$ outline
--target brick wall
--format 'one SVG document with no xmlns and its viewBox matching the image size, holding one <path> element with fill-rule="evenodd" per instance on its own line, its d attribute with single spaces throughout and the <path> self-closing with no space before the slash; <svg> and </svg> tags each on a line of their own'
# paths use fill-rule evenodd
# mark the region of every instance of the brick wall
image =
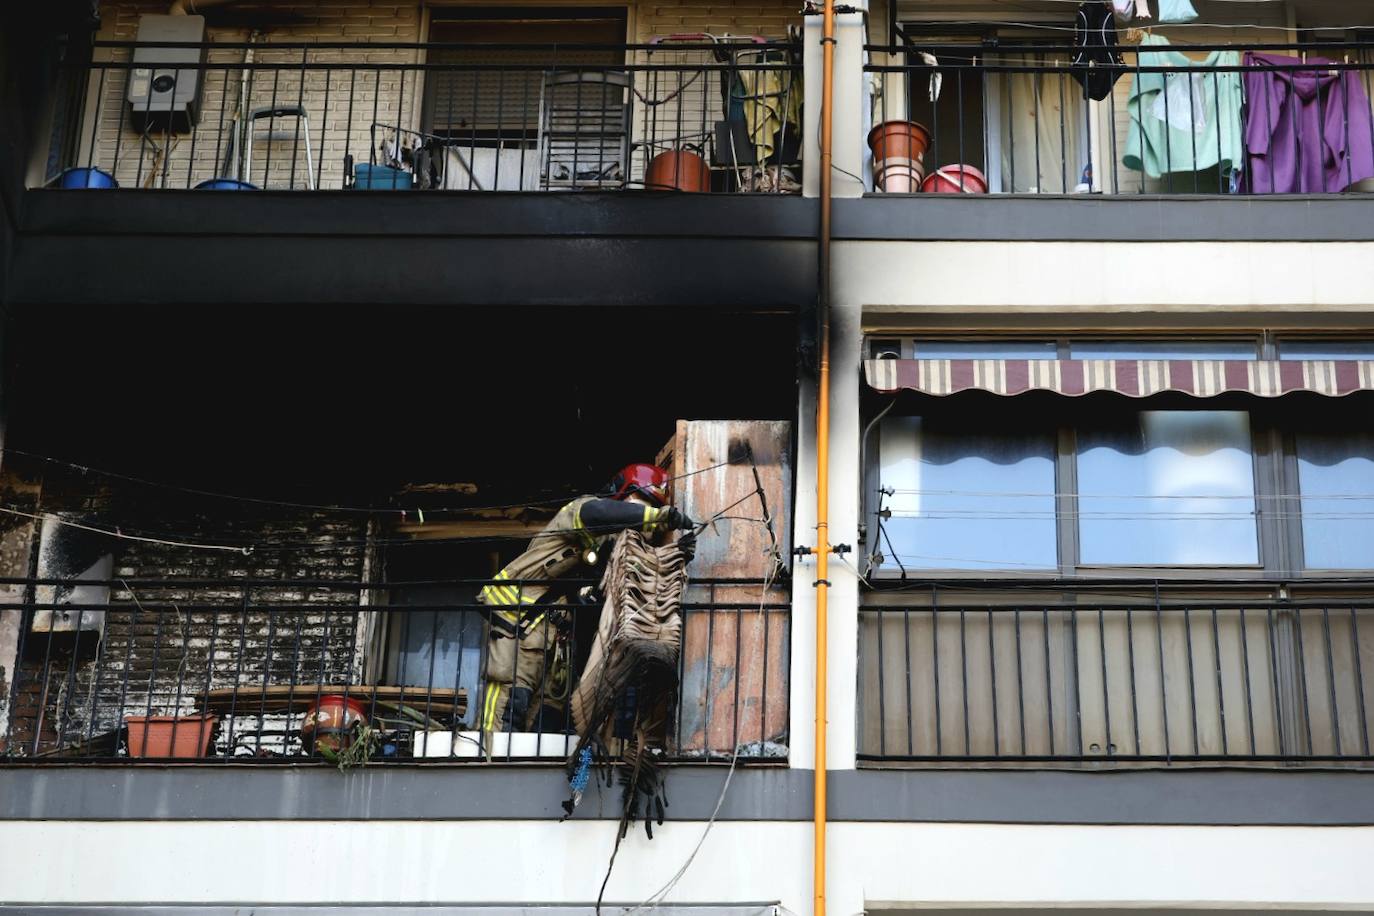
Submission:
<svg viewBox="0 0 1374 916">
<path fill-rule="evenodd" d="M 424 52 L 401 50 L 311 50 L 304 56 L 311 69 L 302 70 L 302 52 L 256 50 L 255 63 L 281 66 L 253 72 L 245 109 L 287 104 L 306 107 L 315 171 L 321 188 L 342 187 L 345 155 L 366 163 L 374 141 L 372 124 L 420 128 L 424 76 L 421 70 L 312 69 L 329 63 L 418 64 Z M 225 164 L 240 85 L 242 50 L 212 50 L 207 57 L 198 129 L 192 133 L 169 137 L 155 130 L 145 139 L 130 124 L 125 100 L 130 52 L 124 49 L 99 49 L 98 55 L 108 66 L 92 75 L 87 95 L 101 100 L 98 118 L 90 105 L 78 158 L 114 172 L 122 187 L 186 187 L 233 172 Z M 424 37 L 428 13 L 421 3 L 398 0 L 294 0 L 272 4 L 244 2 L 208 11 L 209 41 L 247 41 L 250 33 L 242 24 L 257 11 L 264 14 L 258 39 L 267 42 L 415 42 Z M 684 0 L 631 5 L 631 41 L 646 42 L 653 37 L 684 32 L 785 37 L 789 25 L 800 25 L 796 1 L 743 4 Z M 701 142 L 701 131 L 720 116 L 718 78 L 713 74 L 666 103 L 646 107 L 636 102 L 636 136 L 643 141 L 652 133 L 658 147 Z M 297 140 L 295 120 L 279 120 L 274 129 L 289 136 L 272 143 L 255 142 L 250 179 L 259 186 L 306 188 L 305 140 Z M 166 12 L 163 2 L 102 2 L 101 40 L 134 40 L 140 14 Z M 662 99 L 673 87 L 638 78 L 639 99 Z M 655 54 L 654 63 L 690 62 L 706 55 L 666 51 Z M 231 9 L 235 26 L 217 25 Z"/>
<path fill-rule="evenodd" d="M 124 716 L 193 711 L 193 695 L 208 688 L 238 687 L 245 698 L 238 718 L 253 717 L 259 707 L 248 699 L 257 686 L 356 682 L 360 676 L 364 649 L 357 589 L 293 584 L 305 581 L 357 581 L 363 577 L 366 532 L 364 520 L 308 510 L 216 504 L 183 496 L 149 497 L 148 493 L 49 478 L 43 484 L 41 511 L 107 525 L 114 519 L 128 532 L 148 531 L 187 542 L 259 544 L 250 554 L 108 539 L 115 580 L 205 579 L 219 582 L 197 587 L 114 587 L 101 632 L 25 634 L 10 724 L 10 743 L 31 754 L 37 732 L 39 753 L 117 728 Z M 248 589 L 235 582 L 252 579 L 272 583 Z M 24 575 L 28 570 L 4 569 L 4 575 Z M 238 731 L 261 726 L 241 720 Z"/>
</svg>

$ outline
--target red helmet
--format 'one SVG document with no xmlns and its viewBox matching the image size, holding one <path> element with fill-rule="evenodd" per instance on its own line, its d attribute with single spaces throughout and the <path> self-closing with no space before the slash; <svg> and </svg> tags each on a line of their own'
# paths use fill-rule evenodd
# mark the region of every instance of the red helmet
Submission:
<svg viewBox="0 0 1374 916">
<path fill-rule="evenodd" d="M 666 471 L 654 465 L 640 463 L 627 465 L 612 479 L 613 498 L 622 500 L 636 492 L 657 506 L 667 505 L 669 477 Z"/>
</svg>

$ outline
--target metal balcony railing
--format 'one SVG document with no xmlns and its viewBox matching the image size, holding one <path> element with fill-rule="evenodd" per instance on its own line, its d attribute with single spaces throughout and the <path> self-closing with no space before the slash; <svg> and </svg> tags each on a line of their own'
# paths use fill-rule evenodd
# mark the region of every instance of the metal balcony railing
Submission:
<svg viewBox="0 0 1374 916">
<path fill-rule="evenodd" d="M 1147 36 L 1143 45 L 1122 44 L 1117 60 L 1074 63 L 1082 49 L 1061 43 L 989 42 L 868 46 L 866 70 L 874 124 L 915 122 L 920 128 L 891 135 L 887 147 L 877 147 L 871 189 L 890 192 L 930 191 L 1054 195 L 1091 194 L 1322 194 L 1374 190 L 1374 128 L 1370 101 L 1374 94 L 1374 42 L 1357 41 L 1328 44 L 1166 44 Z"/>
<path fill-rule="evenodd" d="M 490 580 L 402 583 L 167 578 L 95 580 L 7 579 L 0 583 L 13 602 L 0 607 L 0 633 L 17 634 L 13 669 L 0 704 L 0 760 L 41 762 L 104 761 L 136 762 L 169 758 L 245 762 L 297 761 L 311 755 L 349 763 L 563 759 L 576 744 L 567 697 L 582 670 L 601 609 L 597 603 L 528 604 L 526 613 L 555 621 L 530 706 L 541 714 L 483 729 L 488 609 L 474 598 Z M 684 602 L 678 697 L 663 739 L 671 760 L 782 758 L 786 756 L 790 602 L 786 592 L 756 580 L 693 580 Z M 565 659 L 572 676 L 560 686 L 544 675 L 559 664 Z M 420 585 L 470 596 L 459 600 L 434 600 Z M 571 595 L 591 583 L 560 580 Z M 503 580 L 501 588 L 519 589 L 523 583 Z"/>
<path fill-rule="evenodd" d="M 49 172 L 59 185 L 143 188 L 526 191 L 627 190 L 790 193 L 800 191 L 801 121 L 800 45 L 757 41 L 708 41 L 709 35 L 632 45 L 402 44 L 217 42 L 205 45 L 96 41 L 92 61 L 70 79 L 69 117 Z"/>
<path fill-rule="evenodd" d="M 1292 598 L 1287 587 L 1238 586 L 1228 589 L 1224 583 L 1118 583 L 1098 588 L 1067 583 L 1060 590 L 1010 581 L 929 584 L 898 594 L 871 593 L 860 611 L 859 757 L 871 761 L 969 765 L 1055 764 L 1100 767 L 1140 764 L 1370 764 L 1374 693 L 1365 673 L 1374 669 L 1374 582 L 1328 587 L 1321 597 Z"/>
</svg>

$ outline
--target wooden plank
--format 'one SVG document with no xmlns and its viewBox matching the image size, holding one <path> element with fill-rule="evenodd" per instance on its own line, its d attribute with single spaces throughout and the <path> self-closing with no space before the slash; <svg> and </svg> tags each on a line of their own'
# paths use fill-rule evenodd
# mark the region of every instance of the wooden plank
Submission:
<svg viewBox="0 0 1374 916">
<path fill-rule="evenodd" d="M 438 719 L 454 715 L 461 717 L 467 713 L 466 689 L 402 687 L 396 686 L 302 684 L 298 685 L 244 685 L 237 688 L 220 688 L 197 694 L 194 699 L 201 709 L 227 713 L 232 709 L 239 714 L 250 714 L 260 711 L 275 713 L 288 712 L 304 712 L 319 696 L 344 695 L 370 704 L 374 698 L 381 703 L 402 703 L 424 714 L 427 704 L 430 717 Z"/>
</svg>

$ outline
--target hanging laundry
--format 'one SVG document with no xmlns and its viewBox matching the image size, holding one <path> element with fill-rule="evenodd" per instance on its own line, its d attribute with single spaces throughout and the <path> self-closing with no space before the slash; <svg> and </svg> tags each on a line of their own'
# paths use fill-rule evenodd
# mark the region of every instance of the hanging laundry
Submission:
<svg viewBox="0 0 1374 916">
<path fill-rule="evenodd" d="M 1147 0 L 1111 0 L 1117 21 L 1127 22 L 1133 19 L 1147 20 L 1152 18 Z"/>
<path fill-rule="evenodd" d="M 1097 2 L 1085 2 L 1078 7 L 1074 43 L 1076 51 L 1071 61 L 1073 77 L 1083 86 L 1085 97 L 1096 101 L 1104 100 L 1123 71 L 1123 60 L 1119 52 L 1119 44 L 1112 5 L 1104 0 Z"/>
<path fill-rule="evenodd" d="M 1246 188 L 1254 193 L 1309 193 L 1340 192 L 1355 183 L 1374 176 L 1374 129 L 1371 125 L 1371 105 L 1358 72 L 1331 70 L 1327 58 L 1309 57 L 1305 63 L 1295 57 L 1248 52 L 1244 57 L 1247 68 L 1274 67 L 1282 69 L 1248 69 L 1243 76 L 1247 100 L 1245 137 L 1248 155 Z"/>
<path fill-rule="evenodd" d="M 1160 9 L 1159 22 L 1164 23 L 1180 23 L 1191 22 L 1197 19 L 1198 15 L 1189 0 L 1160 0 Z"/>
<path fill-rule="evenodd" d="M 1130 91 L 1127 104 L 1130 126 L 1122 162 L 1126 167 L 1157 179 L 1168 173 L 1191 173 L 1218 166 L 1224 177 L 1243 167 L 1241 75 L 1234 69 L 1228 72 L 1138 72 Z M 1167 48 L 1168 40 L 1160 36 L 1146 35 L 1139 56 L 1140 67 L 1194 67 L 1239 68 L 1241 55 L 1233 51 L 1216 51 L 1199 63 L 1176 51 L 1144 51 L 1144 47 Z"/>
</svg>

